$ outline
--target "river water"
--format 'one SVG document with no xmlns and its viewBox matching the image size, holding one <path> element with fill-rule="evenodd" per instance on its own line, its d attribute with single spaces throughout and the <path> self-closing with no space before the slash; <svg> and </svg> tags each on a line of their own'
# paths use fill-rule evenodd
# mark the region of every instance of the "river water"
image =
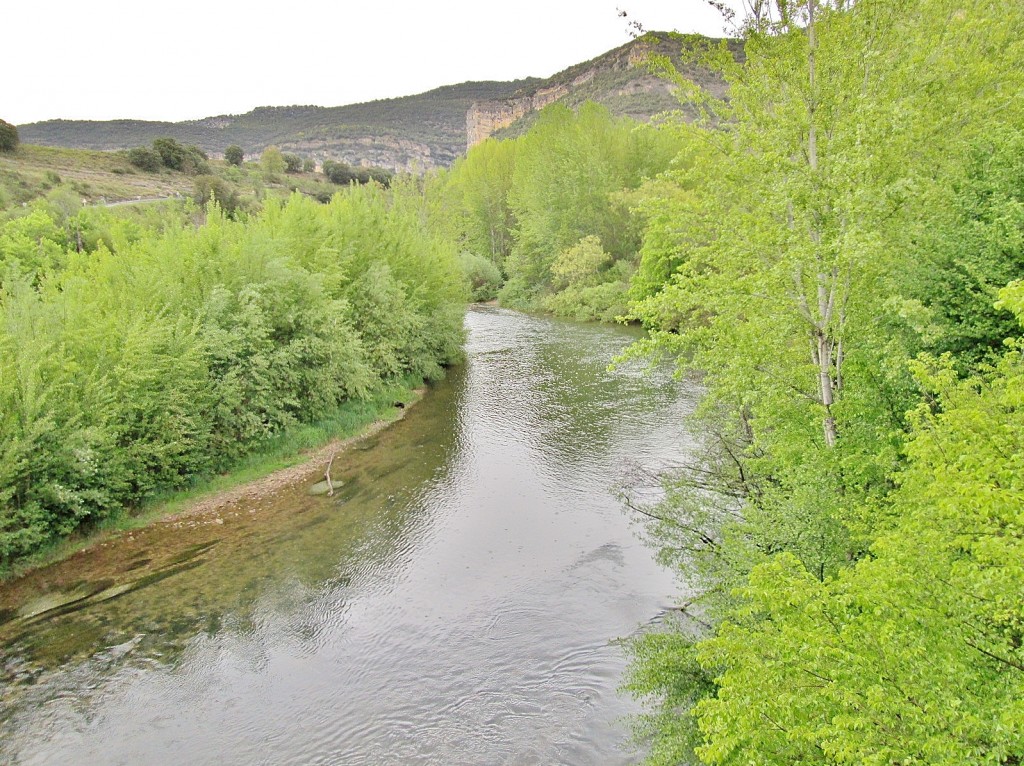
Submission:
<svg viewBox="0 0 1024 766">
<path fill-rule="evenodd" d="M 487 307 L 468 312 L 467 363 L 434 388 L 402 421 L 337 457 L 334 474 L 344 482 L 335 497 L 316 497 L 297 487 L 217 513 L 130 533 L 7 589 L 0 603 L 0 761 L 21 764 L 239 764 L 626 764 L 642 756 L 628 740 L 633 701 L 617 692 L 626 660 L 620 643 L 670 608 L 677 586 L 643 543 L 615 491 L 637 468 L 657 468 L 678 460 L 692 447 L 683 425 L 696 393 L 664 370 L 627 366 L 607 371 L 608 362 L 636 336 L 626 329 L 567 323 Z"/>
</svg>

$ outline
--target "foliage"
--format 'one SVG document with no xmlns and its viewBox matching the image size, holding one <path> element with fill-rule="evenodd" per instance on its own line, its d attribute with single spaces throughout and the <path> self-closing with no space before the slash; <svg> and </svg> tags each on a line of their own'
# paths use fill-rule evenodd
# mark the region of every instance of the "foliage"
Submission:
<svg viewBox="0 0 1024 766">
<path fill-rule="evenodd" d="M 706 435 L 704 448 L 665 479 L 665 500 L 643 511 L 653 519 L 647 531 L 665 561 L 680 567 L 695 596 L 687 609 L 704 629 L 650 635 L 637 641 L 630 689 L 655 703 L 640 731 L 653 738 L 651 763 L 780 764 L 1011 764 L 1024 759 L 1024 712 L 1021 708 L 1022 550 L 1016 528 L 1022 500 L 1019 339 L 1019 303 L 1021 271 L 1020 150 L 1021 100 L 1004 96 L 1022 86 L 1024 9 L 986 0 L 966 6 L 953 0 L 908 0 L 898 3 L 805 1 L 751 5 L 758 13 L 744 20 L 746 61 L 736 62 L 727 47 L 708 43 L 695 56 L 722 67 L 731 88 L 726 102 L 677 79 L 698 122 L 678 129 L 684 147 L 670 170 L 640 189 L 638 208 L 647 221 L 641 261 L 631 289 L 631 315 L 651 331 L 634 353 L 668 354 L 700 373 L 707 392 L 696 420 Z M 952 352 L 941 361 L 920 352 Z"/>
<path fill-rule="evenodd" d="M 244 161 L 244 152 L 242 148 L 236 144 L 232 144 L 225 149 L 224 154 L 225 161 L 230 165 L 240 167 Z"/>
<path fill-rule="evenodd" d="M 528 134 L 514 140 L 487 140 L 473 147 L 450 171 L 427 179 L 425 190 L 435 228 L 457 242 L 463 251 L 488 259 L 508 277 L 499 294 L 504 304 L 581 319 L 612 321 L 626 312 L 628 284 L 637 262 L 642 218 L 633 212 L 635 190 L 666 167 L 680 146 L 675 130 L 640 126 L 628 119 L 616 119 L 598 104 L 586 103 L 575 113 L 560 104 L 546 108 Z"/>
<path fill-rule="evenodd" d="M 19 143 L 19 134 L 17 128 L 12 124 L 0 119 L 0 152 L 11 152 L 15 150 Z"/>
<path fill-rule="evenodd" d="M 212 175 L 202 175 L 195 178 L 195 188 L 193 198 L 202 206 L 209 202 L 215 202 L 226 215 L 232 216 L 239 206 L 240 202 L 238 192 L 223 179 Z"/>
<path fill-rule="evenodd" d="M 471 291 L 471 300 L 476 301 L 488 301 L 496 298 L 502 281 L 501 274 L 493 262 L 481 256 L 468 252 L 462 252 L 459 256 L 459 262 L 463 275 L 469 283 Z"/>
<path fill-rule="evenodd" d="M 0 568 L 47 543 L 169 489 L 187 486 L 198 478 L 221 470 L 291 424 L 315 421 L 339 405 L 393 380 L 436 375 L 459 356 L 465 293 L 454 252 L 427 232 L 410 202 L 399 194 L 389 200 L 375 186 L 352 189 L 323 206 L 296 194 L 283 205 L 269 199 L 262 213 L 243 222 L 230 220 L 211 204 L 202 227 L 167 225 L 162 233 L 124 222 L 96 237 L 97 211 L 82 212 L 82 252 L 68 249 L 67 229 L 41 209 L 0 226 L 0 251 L 5 268 L 0 303 Z"/>
<path fill-rule="evenodd" d="M 284 156 L 280 149 L 276 146 L 270 144 L 261 154 L 260 161 L 260 165 L 266 178 L 271 179 L 284 172 L 286 168 L 286 164 Z"/>
<path fill-rule="evenodd" d="M 156 138 L 152 143 L 153 148 L 160 156 L 162 163 L 166 168 L 183 172 L 189 174 L 201 174 L 210 172 L 207 162 L 208 157 L 201 149 L 194 145 L 186 146 L 182 145 L 172 138 L 168 137 Z"/>
<path fill-rule="evenodd" d="M 128 161 L 134 166 L 144 171 L 153 172 L 159 171 L 163 166 L 163 159 L 160 153 L 153 148 L 149 147 L 136 147 L 128 150 L 127 155 Z"/>
<path fill-rule="evenodd" d="M 282 155 L 285 165 L 285 172 L 294 174 L 302 171 L 302 158 L 295 154 L 285 153 Z"/>
<path fill-rule="evenodd" d="M 548 107 L 517 151 L 515 172 L 508 200 L 517 222 L 514 245 L 504 268 L 509 278 L 501 298 L 510 304 L 527 306 L 553 291 L 551 267 L 556 255 L 589 235 L 597 236 L 613 261 L 632 261 L 640 246 L 639 221 L 630 214 L 628 198 L 618 193 L 625 189 L 636 189 L 644 179 L 664 170 L 679 147 L 672 133 L 639 128 L 629 120 L 615 120 L 603 107 L 586 103 L 577 114 L 562 106 Z"/>
<path fill-rule="evenodd" d="M 332 183 L 340 185 L 348 185 L 353 183 L 364 184 L 374 181 L 386 188 L 391 184 L 394 174 L 384 168 L 374 167 L 361 167 L 355 168 L 344 162 L 329 160 L 325 160 L 322 164 L 322 172 Z"/>
</svg>

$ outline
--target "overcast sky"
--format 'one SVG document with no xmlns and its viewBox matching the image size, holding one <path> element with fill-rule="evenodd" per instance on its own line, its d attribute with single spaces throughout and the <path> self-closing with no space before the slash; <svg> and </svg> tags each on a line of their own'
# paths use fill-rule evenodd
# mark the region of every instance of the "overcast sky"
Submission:
<svg viewBox="0 0 1024 766">
<path fill-rule="evenodd" d="M 701 0 L 490 0 L 425 2 L 376 0 L 291 0 L 273 3 L 230 0 L 59 0 L 26 2 L 14 1 L 4 7 L 0 56 L 0 118 L 18 124 L 52 118 L 181 120 L 248 111 L 256 106 L 304 104 L 334 106 L 422 92 L 438 86 L 473 80 L 510 80 L 530 76 L 545 77 L 629 41 L 628 20 L 637 19 L 649 30 L 671 29 L 721 36 L 723 21 Z M 630 14 L 627 20 L 617 15 L 620 8 Z"/>
</svg>

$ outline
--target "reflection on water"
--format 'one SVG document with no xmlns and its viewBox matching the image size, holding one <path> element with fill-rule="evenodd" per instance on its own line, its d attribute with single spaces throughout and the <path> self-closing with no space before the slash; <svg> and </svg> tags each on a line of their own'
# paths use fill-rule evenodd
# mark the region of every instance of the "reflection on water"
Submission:
<svg viewBox="0 0 1024 766">
<path fill-rule="evenodd" d="M 495 309 L 475 309 L 468 314 L 468 360 L 398 424 L 337 458 L 342 487 L 331 499 L 294 490 L 235 506 L 217 516 L 187 518 L 134 533 L 0 591 L 0 760 L 23 764 L 553 764 L 633 763 L 624 717 L 633 705 L 615 693 L 625 661 L 614 639 L 630 634 L 669 604 L 674 583 L 634 535 L 613 490 L 629 463 L 652 465 L 679 458 L 689 446 L 681 424 L 691 405 L 691 394 L 665 371 L 605 370 L 609 361 L 632 337 L 628 330 L 558 322 Z"/>
</svg>

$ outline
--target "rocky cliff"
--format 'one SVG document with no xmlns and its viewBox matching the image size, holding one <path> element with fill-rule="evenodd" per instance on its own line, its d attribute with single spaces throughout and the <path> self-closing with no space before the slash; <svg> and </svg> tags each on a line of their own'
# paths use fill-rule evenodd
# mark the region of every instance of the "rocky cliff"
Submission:
<svg viewBox="0 0 1024 766">
<path fill-rule="evenodd" d="M 698 67 L 683 65 L 680 54 L 684 42 L 680 37 L 661 33 L 656 33 L 617 48 L 590 61 L 567 69 L 536 85 L 525 88 L 507 98 L 478 101 L 471 106 L 466 116 L 466 139 L 468 148 L 491 136 L 522 132 L 529 123 L 529 117 L 549 104 L 561 100 L 574 107 L 587 99 L 605 104 L 613 113 L 645 120 L 660 112 L 679 107 L 671 83 L 647 70 L 647 62 L 652 54 L 670 57 L 691 79 L 718 97 L 725 94 L 727 85 L 718 74 Z M 735 56 L 742 56 L 742 50 L 737 42 L 729 42 Z"/>
</svg>

